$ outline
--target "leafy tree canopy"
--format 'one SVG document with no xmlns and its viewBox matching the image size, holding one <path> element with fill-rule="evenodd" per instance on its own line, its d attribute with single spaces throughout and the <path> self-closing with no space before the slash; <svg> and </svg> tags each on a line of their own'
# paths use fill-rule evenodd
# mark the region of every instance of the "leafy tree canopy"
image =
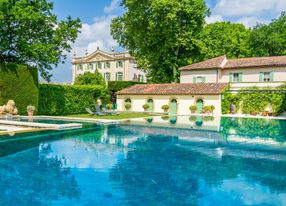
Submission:
<svg viewBox="0 0 286 206">
<path fill-rule="evenodd" d="M 238 24 L 227 22 L 219 22 L 215 23 L 206 25 L 202 32 L 201 37 L 202 42 L 200 60 L 208 59 L 212 58 L 226 54 L 228 58 L 242 57 L 246 57 L 251 56 L 251 49 L 249 44 L 249 40 L 251 33 L 251 29 L 247 29 L 243 24 Z"/>
<path fill-rule="evenodd" d="M 251 37 L 251 45 L 253 48 L 255 57 L 256 56 L 271 56 L 286 55 L 286 12 L 282 12 L 281 16 L 277 19 L 275 19 L 269 24 L 259 24 L 254 27 L 253 30 Z"/>
<path fill-rule="evenodd" d="M 123 0 L 122 5 L 127 11 L 121 16 L 113 19 L 111 27 L 111 32 L 113 36 L 119 43 L 122 46 L 129 50 L 136 59 L 139 67 L 147 71 L 152 82 L 167 82 L 176 81 L 178 75 L 177 68 L 187 64 L 189 59 L 198 52 L 199 45 L 199 35 L 205 22 L 205 18 L 209 12 L 204 0 Z"/>
<path fill-rule="evenodd" d="M 96 70 L 95 73 L 92 73 L 88 72 L 78 76 L 75 80 L 75 85 L 101 85 L 106 86 L 104 79 L 100 73 Z"/>
<path fill-rule="evenodd" d="M 65 51 L 70 51 L 71 49 L 70 43 L 74 42 L 77 37 L 81 24 L 79 19 L 74 20 L 70 17 L 63 21 L 58 21 L 56 15 L 52 14 L 53 4 L 47 0 L 0 0 L 0 61 L 6 63 L 11 62 L 33 66 L 37 67 L 44 79 L 49 80 L 51 76 L 49 73 L 53 66 L 56 66 L 67 57 L 62 53 Z"/>
</svg>

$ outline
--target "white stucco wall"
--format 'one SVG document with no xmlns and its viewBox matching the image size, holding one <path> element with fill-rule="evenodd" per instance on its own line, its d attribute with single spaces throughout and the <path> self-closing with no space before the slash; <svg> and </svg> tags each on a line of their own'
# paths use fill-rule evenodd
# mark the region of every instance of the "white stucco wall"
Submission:
<svg viewBox="0 0 286 206">
<path fill-rule="evenodd" d="M 245 83 L 252 83 L 259 82 L 259 73 L 262 72 L 271 72 L 273 71 L 274 82 L 285 82 L 286 80 L 286 67 L 276 67 L 271 68 L 257 68 L 229 69 L 224 69 L 220 71 L 218 76 L 217 74 L 217 70 L 216 69 L 210 70 L 204 70 L 182 71 L 181 74 L 181 78 L 180 76 L 181 83 L 193 83 L 193 77 L 200 76 L 206 77 L 206 83 L 216 83 L 217 81 L 217 75 L 218 77 L 218 82 L 221 83 L 228 83 L 229 81 L 229 74 L 232 73 L 242 73 L 242 82 Z"/>
<path fill-rule="evenodd" d="M 191 105 L 195 105 L 198 99 L 202 99 L 204 103 L 204 106 L 208 105 L 212 105 L 215 106 L 214 114 L 216 115 L 220 115 L 221 113 L 221 96 L 219 95 L 200 95 L 202 96 L 197 95 L 191 96 L 193 95 L 118 95 L 117 98 L 117 109 L 120 111 L 125 111 L 124 103 L 127 98 L 130 98 L 132 101 L 132 106 L 131 111 L 142 112 L 145 110 L 142 107 L 147 101 L 150 98 L 154 99 L 153 100 L 154 109 L 153 112 L 162 112 L 164 111 L 160 108 L 165 104 L 169 104 L 172 99 L 176 99 L 177 101 L 177 110 L 178 108 L 177 114 L 180 115 L 187 115 L 191 114 L 189 108 Z"/>
<path fill-rule="evenodd" d="M 279 82 L 286 81 L 286 68 L 284 67 L 282 67 L 277 68 L 262 68 L 256 69 L 258 68 L 246 69 L 232 69 L 222 70 L 222 76 L 220 80 L 220 82 L 229 82 L 229 73 L 242 73 L 242 82 L 250 82 L 248 83 L 255 82 L 259 82 L 259 73 L 262 72 L 272 72 L 273 70 L 273 77 L 274 82 Z"/>
<path fill-rule="evenodd" d="M 193 77 L 201 76 L 206 77 L 206 83 L 216 83 L 217 81 L 217 70 L 194 70 L 192 71 L 183 71 L 181 72 L 180 81 L 182 83 L 193 83 Z"/>
</svg>

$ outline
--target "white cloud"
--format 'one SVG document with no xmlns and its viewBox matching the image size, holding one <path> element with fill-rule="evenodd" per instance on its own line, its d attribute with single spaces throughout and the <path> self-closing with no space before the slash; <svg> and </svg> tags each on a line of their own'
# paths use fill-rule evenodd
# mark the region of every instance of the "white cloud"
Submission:
<svg viewBox="0 0 286 206">
<path fill-rule="evenodd" d="M 110 5 L 104 8 L 104 12 L 108 14 L 112 13 L 118 9 L 120 5 L 121 0 L 112 0 Z"/>
<path fill-rule="evenodd" d="M 280 13 L 281 11 L 286 9 L 286 1 L 284 0 L 218 0 L 218 1 L 213 11 L 214 11 L 215 14 L 223 14 L 223 16 L 233 17 L 248 16 L 259 16 L 269 12 L 273 13 L 278 12 Z"/>
<path fill-rule="evenodd" d="M 251 27 L 255 25 L 259 22 L 260 23 L 268 23 L 271 19 L 268 18 L 277 17 L 280 15 L 281 11 L 286 10 L 286 0 L 217 0 L 216 4 L 212 10 L 212 16 L 206 19 L 208 23 L 212 23 L 217 21 L 221 21 L 221 19 L 231 19 L 231 21 L 239 23 L 243 23 L 246 27 Z"/>
<path fill-rule="evenodd" d="M 88 54 L 94 52 L 97 48 L 98 47 L 103 50 L 110 51 L 112 46 L 113 47 L 117 47 L 118 45 L 114 39 L 112 37 L 110 33 L 110 28 L 111 20 L 116 16 L 110 15 L 106 15 L 108 16 L 104 16 L 97 18 L 94 19 L 94 23 L 90 24 L 84 23 L 82 26 L 81 32 L 77 40 L 73 46 L 73 50 L 77 55 L 78 56 L 82 56 L 85 52 L 86 48 L 88 50 Z"/>
<path fill-rule="evenodd" d="M 220 15 L 211 15 L 211 16 L 206 18 L 206 23 L 209 24 L 217 22 L 222 22 L 223 21 L 223 17 Z"/>
<path fill-rule="evenodd" d="M 246 27 L 250 27 L 249 28 L 254 26 L 258 24 L 256 23 L 269 23 L 270 21 L 271 20 L 266 20 L 262 18 L 254 17 L 255 16 L 251 17 L 244 17 L 237 20 L 237 23 L 241 23 L 245 25 Z"/>
</svg>

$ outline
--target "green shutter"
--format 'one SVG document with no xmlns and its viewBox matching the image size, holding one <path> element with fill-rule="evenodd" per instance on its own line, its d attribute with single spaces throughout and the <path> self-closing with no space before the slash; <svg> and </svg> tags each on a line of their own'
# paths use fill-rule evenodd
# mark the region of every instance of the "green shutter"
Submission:
<svg viewBox="0 0 286 206">
<path fill-rule="evenodd" d="M 104 61 L 104 68 L 106 68 L 106 63 Z"/>
<path fill-rule="evenodd" d="M 274 72 L 272 72 L 274 71 L 270 72 L 270 80 L 271 82 L 274 81 Z"/>
<path fill-rule="evenodd" d="M 263 82 L 264 77 L 264 73 L 262 72 L 260 72 L 259 75 L 259 81 L 262 82 Z"/>
<path fill-rule="evenodd" d="M 118 68 L 118 61 L 116 61 L 116 68 Z"/>
<path fill-rule="evenodd" d="M 203 77 L 202 80 L 203 83 L 207 82 L 206 81 L 206 77 Z"/>
<path fill-rule="evenodd" d="M 233 82 L 233 73 L 229 73 L 229 82 Z"/>
<path fill-rule="evenodd" d="M 239 82 L 242 82 L 242 77 L 243 73 L 239 73 Z"/>
<path fill-rule="evenodd" d="M 196 77 L 193 77 L 193 83 L 196 83 Z"/>
</svg>

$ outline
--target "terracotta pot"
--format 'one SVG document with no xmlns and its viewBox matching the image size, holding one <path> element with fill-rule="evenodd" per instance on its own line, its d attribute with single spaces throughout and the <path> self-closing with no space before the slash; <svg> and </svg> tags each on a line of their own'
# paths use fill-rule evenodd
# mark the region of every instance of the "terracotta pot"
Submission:
<svg viewBox="0 0 286 206">
<path fill-rule="evenodd" d="M 254 111 L 250 112 L 250 115 L 256 116 L 257 114 L 257 112 L 252 112 Z"/>
<path fill-rule="evenodd" d="M 192 112 L 190 113 L 195 114 L 196 110 L 191 111 L 193 110 L 190 111 Z"/>
<path fill-rule="evenodd" d="M 168 109 L 164 109 L 164 112 L 167 113 L 168 111 Z"/>
<path fill-rule="evenodd" d="M 263 113 L 262 111 L 262 116 L 269 116 L 269 112 L 268 111 L 264 111 Z"/>
</svg>

